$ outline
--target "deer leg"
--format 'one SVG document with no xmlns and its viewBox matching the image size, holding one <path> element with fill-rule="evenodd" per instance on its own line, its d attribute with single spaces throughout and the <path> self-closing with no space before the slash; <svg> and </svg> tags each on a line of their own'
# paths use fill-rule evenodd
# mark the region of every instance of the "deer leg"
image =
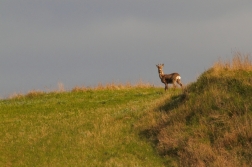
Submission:
<svg viewBox="0 0 252 167">
<path fill-rule="evenodd" d="M 178 78 L 177 82 L 181 87 L 182 88 L 183 87 L 181 82 Z"/>
<path fill-rule="evenodd" d="M 173 81 L 173 87 L 175 90 L 176 86 L 175 81 Z"/>
<path fill-rule="evenodd" d="M 168 85 L 169 84 L 165 83 L 165 91 L 168 90 Z"/>
</svg>

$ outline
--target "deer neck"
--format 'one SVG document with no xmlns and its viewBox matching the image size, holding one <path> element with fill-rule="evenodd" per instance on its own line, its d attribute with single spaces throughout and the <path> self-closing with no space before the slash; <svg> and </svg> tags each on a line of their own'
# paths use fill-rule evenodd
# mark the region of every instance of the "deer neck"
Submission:
<svg viewBox="0 0 252 167">
<path fill-rule="evenodd" d="M 162 70 L 161 71 L 160 69 L 159 74 L 160 79 L 162 79 L 164 75 L 164 74 Z"/>
</svg>

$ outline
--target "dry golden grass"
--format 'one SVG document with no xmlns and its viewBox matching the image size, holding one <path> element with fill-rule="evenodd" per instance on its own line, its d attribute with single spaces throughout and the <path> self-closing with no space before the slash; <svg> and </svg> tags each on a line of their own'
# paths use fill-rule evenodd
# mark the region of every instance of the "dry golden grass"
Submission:
<svg viewBox="0 0 252 167">
<path fill-rule="evenodd" d="M 24 96 L 32 98 L 33 97 L 39 96 L 44 94 L 44 92 L 37 90 L 39 91 L 33 90 L 34 91 L 30 91 Z"/>
<path fill-rule="evenodd" d="M 104 84 L 100 83 L 92 87 L 80 86 L 76 86 L 69 91 L 73 92 L 84 92 L 92 90 L 118 90 L 134 88 L 147 88 L 154 87 L 154 85 L 149 83 L 145 83 L 141 80 L 140 79 L 137 83 L 133 84 L 129 82 L 123 83 L 117 83 L 113 82 Z M 59 82 L 57 86 L 59 87 L 55 90 L 46 91 L 36 90 L 32 90 L 25 94 L 21 93 L 14 93 L 8 96 L 9 99 L 19 99 L 25 97 L 34 97 L 39 96 L 46 93 L 59 93 L 68 92 L 68 90 L 66 90 L 64 84 L 61 82 Z"/>
<path fill-rule="evenodd" d="M 19 99 L 23 97 L 23 94 L 21 93 L 14 93 L 10 94 L 8 98 L 11 99 Z"/>
<path fill-rule="evenodd" d="M 59 82 L 58 85 L 58 90 L 56 91 L 61 92 L 65 92 L 65 88 L 63 83 L 61 82 Z"/>
<path fill-rule="evenodd" d="M 226 61 L 224 62 L 220 60 L 216 63 L 213 65 L 213 69 L 217 71 L 219 71 L 223 69 L 230 70 L 241 70 L 252 71 L 252 62 L 250 54 L 243 54 L 239 52 L 236 52 L 234 55 L 232 60 L 230 61 Z"/>
<path fill-rule="evenodd" d="M 31 90 L 30 92 L 29 90 L 27 94 L 18 93 L 14 93 L 8 96 L 10 97 L 7 98 L 12 99 L 20 99 L 26 97 L 30 98 L 39 96 L 45 94 L 45 92 L 38 90 Z"/>
<path fill-rule="evenodd" d="M 133 83 L 128 82 L 124 84 L 120 83 L 115 83 L 113 82 L 105 84 L 99 83 L 97 83 L 99 84 L 93 87 L 80 86 L 76 86 L 70 91 L 75 92 L 84 92 L 90 90 L 114 90 L 127 89 L 136 87 L 137 88 L 146 88 L 155 87 L 149 83 L 145 83 L 140 80 L 135 84 L 131 84 Z"/>
</svg>

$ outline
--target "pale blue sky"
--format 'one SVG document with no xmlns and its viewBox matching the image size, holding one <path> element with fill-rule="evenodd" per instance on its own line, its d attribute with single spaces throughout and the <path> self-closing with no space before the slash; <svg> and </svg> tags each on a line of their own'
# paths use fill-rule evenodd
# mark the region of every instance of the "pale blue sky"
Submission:
<svg viewBox="0 0 252 167">
<path fill-rule="evenodd" d="M 164 73 L 177 72 L 181 74 L 182 82 L 188 83 L 196 80 L 197 76 L 207 69 L 220 58 L 225 59 L 231 58 L 234 52 L 252 53 L 252 0 L 213 0 L 209 1 L 195 0 L 188 1 L 150 0 L 47 0 L 40 1 L 30 0 L 0 0 L 0 97 L 5 97 L 13 93 L 25 93 L 30 90 L 49 90 L 56 89 L 59 82 L 64 83 L 66 90 L 78 85 L 92 86 L 101 83 L 117 82 L 122 83 L 130 82 L 134 83 L 140 79 L 155 85 L 161 85 L 156 66 L 159 63 L 164 63 Z"/>
</svg>

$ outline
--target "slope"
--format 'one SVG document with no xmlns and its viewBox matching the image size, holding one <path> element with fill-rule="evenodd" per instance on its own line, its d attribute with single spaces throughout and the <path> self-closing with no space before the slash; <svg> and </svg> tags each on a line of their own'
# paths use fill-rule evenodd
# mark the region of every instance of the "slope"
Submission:
<svg viewBox="0 0 252 167">
<path fill-rule="evenodd" d="M 142 130 L 142 134 L 153 142 L 160 155 L 164 157 L 175 166 L 213 166 L 217 167 L 228 166 L 252 166 L 252 75 L 252 65 L 248 55 L 242 55 L 237 53 L 231 62 L 224 63 L 220 62 L 216 63 L 213 67 L 203 73 L 196 82 L 189 85 L 185 90 L 183 94 L 174 96 L 164 104 L 142 119 L 138 126 Z M 147 125 L 143 123 L 148 121 L 154 123 Z M 155 121 L 152 120 L 155 116 Z"/>
</svg>

